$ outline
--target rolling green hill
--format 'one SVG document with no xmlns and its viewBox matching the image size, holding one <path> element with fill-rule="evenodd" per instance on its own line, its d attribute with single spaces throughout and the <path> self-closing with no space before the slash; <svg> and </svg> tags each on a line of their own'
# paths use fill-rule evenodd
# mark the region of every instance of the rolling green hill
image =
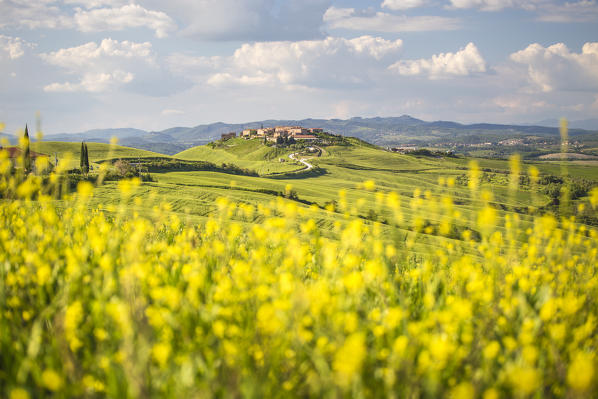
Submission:
<svg viewBox="0 0 598 399">
<path fill-rule="evenodd" d="M 116 145 L 112 145 L 103 143 L 87 143 L 89 154 L 89 158 L 91 162 L 95 162 L 107 159 L 122 158 L 155 157 L 166 157 L 165 155 L 144 150 Z M 78 160 L 82 143 L 62 142 L 50 142 L 43 141 L 41 142 L 34 142 L 30 145 L 32 150 L 41 153 L 49 155 L 53 157 L 55 153 L 59 159 L 64 157 L 68 152 Z"/>
<path fill-rule="evenodd" d="M 356 141 L 351 144 L 323 147 L 323 156 L 310 158 L 309 162 L 322 171 L 317 175 L 298 173 L 279 178 L 275 173 L 302 169 L 303 165 L 290 162 L 280 163 L 279 158 L 288 159 L 288 154 L 296 150 L 264 146 L 260 140 L 233 139 L 227 142 L 193 148 L 175 155 L 179 159 L 231 164 L 258 171 L 262 177 L 235 175 L 211 171 L 166 171 L 151 174 L 156 181 L 143 183 L 138 192 L 125 205 L 142 214 L 153 214 L 161 204 L 168 203 L 167 211 L 192 224 L 217 213 L 217 199 L 223 197 L 234 203 L 276 208 L 278 202 L 290 188 L 293 192 L 292 201 L 300 211 L 311 213 L 325 234 L 335 238 L 338 225 L 348 223 L 356 217 L 371 222 L 379 222 L 388 240 L 413 240 L 413 253 L 426 254 L 438 246 L 461 240 L 461 233 L 474 224 L 484 201 L 478 194 L 473 195 L 467 184 L 470 158 L 458 157 L 404 155 L 390 152 Z M 534 186 L 525 181 L 515 190 L 509 189 L 509 161 L 479 158 L 481 189 L 489 192 L 491 204 L 498 210 L 496 222 L 500 229 L 504 229 L 506 218 L 517 214 L 522 226 L 531 226 L 530 206 L 552 212 L 556 209 L 544 191 L 545 186 Z M 93 205 L 114 204 L 120 201 L 116 182 L 109 182 L 96 190 Z M 454 230 L 447 235 L 438 232 L 446 210 L 439 199 L 444 196 L 451 197 L 456 215 Z M 596 167 L 567 163 L 567 172 L 570 176 L 598 181 Z M 535 166 L 544 175 L 560 175 L 563 166 L 542 162 L 521 164 L 522 174 L 527 175 L 530 166 Z M 391 191 L 400 193 L 402 220 L 397 221 L 384 196 Z M 261 223 L 261 218 L 238 218 L 244 224 Z M 425 212 L 416 204 L 420 201 L 432 202 Z M 375 189 L 363 185 L 363 181 L 372 181 Z M 422 220 L 426 221 L 420 228 L 413 229 Z"/>
<path fill-rule="evenodd" d="M 322 146 L 321 156 L 303 154 L 300 145 L 280 148 L 265 145 L 261 140 L 233 139 L 192 148 L 175 155 L 172 160 L 197 161 L 233 165 L 258 172 L 260 177 L 206 170 L 159 168 L 152 175 L 154 181 L 144 182 L 136 194 L 123 206 L 142 214 L 151 214 L 164 203 L 169 204 L 162 212 L 171 213 L 192 224 L 216 213 L 218 198 L 226 198 L 233 203 L 275 208 L 282 197 L 289 197 L 299 211 L 312 213 L 325 234 L 335 238 L 339 224 L 344 224 L 355 218 L 380 223 L 388 240 L 412 240 L 414 253 L 425 254 L 437 246 L 461 239 L 461 233 L 473 224 L 484 202 L 478 194 L 473 196 L 468 186 L 468 167 L 473 158 L 445 156 L 439 154 L 417 155 L 388 152 L 358 140 L 342 139 L 338 145 Z M 495 159 L 476 159 L 480 169 L 481 189 L 489 193 L 490 202 L 498 211 L 496 222 L 499 228 L 504 228 L 506 218 L 517 214 L 523 227 L 531 223 L 530 206 L 549 212 L 557 210 L 546 190 L 547 186 L 534 186 L 524 179 L 516 190 L 509 189 L 509 161 Z M 545 176 L 565 174 L 598 185 L 598 173 L 594 165 L 582 165 L 571 162 L 535 162 L 522 163 L 521 170 L 525 176 L 533 165 Z M 89 142 L 90 161 L 95 162 L 107 159 L 165 157 L 160 154 L 124 147 Z M 42 142 L 31 145 L 34 151 L 62 157 L 69 151 L 73 154 L 73 167 L 77 167 L 80 143 Z M 121 202 L 117 182 L 107 182 L 96 190 L 91 205 L 112 206 Z M 446 211 L 439 199 L 444 196 L 452 198 L 456 217 L 453 232 L 440 234 L 439 229 Z M 384 196 L 391 191 L 400 194 L 402 218 L 399 222 Z M 298 153 L 297 158 L 307 158 L 319 173 L 302 173 L 306 166 L 288 158 L 291 153 Z M 416 203 L 420 201 L 433 201 L 424 214 Z M 244 224 L 261 223 L 260 218 L 239 218 Z M 591 215 L 581 215 L 587 220 L 594 220 Z M 414 229 L 422 219 L 424 224 Z M 370 186 L 364 185 L 364 181 L 371 181 Z"/>
<path fill-rule="evenodd" d="M 179 153 L 173 156 L 174 158 L 186 160 L 211 162 L 216 164 L 231 163 L 243 168 L 253 170 L 262 175 L 268 175 L 278 173 L 291 172 L 301 170 L 304 166 L 289 159 L 288 155 L 295 152 L 291 149 L 271 147 L 263 144 L 262 140 L 257 139 L 251 140 L 237 138 L 222 142 L 215 142 L 207 145 L 194 147 Z"/>
</svg>

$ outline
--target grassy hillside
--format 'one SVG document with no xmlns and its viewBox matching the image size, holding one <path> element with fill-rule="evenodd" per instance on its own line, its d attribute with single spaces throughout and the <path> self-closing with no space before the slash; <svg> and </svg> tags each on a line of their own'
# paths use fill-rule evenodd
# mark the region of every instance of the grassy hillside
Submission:
<svg viewBox="0 0 598 399">
<path fill-rule="evenodd" d="M 598 291 L 595 268 L 598 261 L 598 193 L 596 168 L 580 165 L 468 159 L 433 155 L 399 155 L 353 141 L 323 148 L 322 156 L 310 160 L 319 171 L 264 177 L 160 168 L 151 181 L 132 180 L 108 181 L 98 187 L 82 181 L 73 195 L 57 199 L 63 180 L 55 175 L 45 179 L 12 170 L 9 160 L 0 155 L 0 252 L 0 397 L 152 397 L 506 397 L 523 398 L 539 397 L 596 398 Z M 198 149 L 185 156 L 274 167 L 287 149 L 275 149 L 236 140 L 225 145 Z M 554 203 L 555 196 L 574 185 L 565 175 L 588 178 L 583 194 L 570 189 L 572 202 Z"/>
<path fill-rule="evenodd" d="M 289 159 L 288 155 L 298 149 L 268 147 L 260 140 L 236 139 L 192 148 L 175 155 L 176 159 L 211 162 L 218 165 L 225 163 L 257 171 L 262 177 L 235 175 L 210 171 L 192 171 L 166 170 L 152 174 L 154 181 L 144 183 L 127 206 L 142 214 L 150 214 L 163 203 L 169 203 L 169 211 L 192 223 L 197 223 L 218 211 L 217 199 L 223 197 L 235 203 L 243 203 L 256 207 L 267 206 L 292 190 L 293 201 L 301 209 L 317 208 L 315 217 L 324 234 L 335 237 L 338 223 L 343 224 L 354 217 L 371 222 L 381 222 L 389 240 L 413 238 L 414 244 L 412 251 L 424 254 L 446 241 L 460 241 L 462 232 L 475 221 L 478 210 L 488 202 L 497 208 L 496 228 L 504 229 L 506 218 L 516 215 L 524 226 L 531 222 L 530 207 L 552 211 L 556 209 L 543 186 L 533 186 L 528 181 L 514 189 L 510 188 L 509 161 L 490 159 L 478 159 L 480 186 L 492 199 L 486 200 L 472 195 L 468 186 L 470 158 L 458 157 L 404 155 L 385 151 L 357 140 L 344 141 L 339 145 L 323 147 L 322 157 L 311 157 L 309 162 L 320 169 L 318 175 L 297 173 L 279 179 L 277 173 L 301 170 L 304 166 Z M 544 175 L 559 175 L 565 171 L 570 176 L 598 181 L 597 169 L 590 165 L 576 165 L 568 161 L 562 165 L 546 162 L 534 162 L 521 165 L 521 173 L 527 176 L 530 167 L 535 167 Z M 417 203 L 428 198 L 450 196 L 457 215 L 454 231 L 440 233 L 444 209 L 438 199 L 435 206 L 423 213 Z M 159 154 L 116 146 L 109 156 L 109 145 L 89 143 L 91 161 L 108 158 L 129 157 L 153 157 Z M 116 182 L 110 182 L 97 189 L 92 204 L 105 206 L 120 201 Z M 34 150 L 42 152 L 74 152 L 78 164 L 79 143 L 35 143 Z M 401 196 L 401 222 L 396 222 L 394 212 L 388 204 L 380 202 L 379 194 L 393 191 Z M 377 191 L 363 185 L 363 181 L 370 181 Z M 250 219 L 243 223 L 256 223 L 261 221 Z"/>
<path fill-rule="evenodd" d="M 487 192 L 490 199 L 473 196 L 468 186 L 470 158 L 403 155 L 389 152 L 355 142 L 353 144 L 325 147 L 321 157 L 309 160 L 323 172 L 318 176 L 298 174 L 282 179 L 274 175 L 258 177 L 233 175 L 207 171 L 168 171 L 152 174 L 156 181 L 143 184 L 128 205 L 141 214 L 152 214 L 155 207 L 163 203 L 169 203 L 169 211 L 194 224 L 218 212 L 217 199 L 223 197 L 234 203 L 251 205 L 255 207 L 273 206 L 290 188 L 297 208 L 307 210 L 316 207 L 314 217 L 324 234 L 333 237 L 337 236 L 337 225 L 346 223 L 355 217 L 371 222 L 380 222 L 388 240 L 413 240 L 412 252 L 424 255 L 446 242 L 461 242 L 461 233 L 475 222 L 479 209 L 489 202 L 497 209 L 496 228 L 503 231 L 506 219 L 517 215 L 523 227 L 531 224 L 530 207 L 555 210 L 542 187 L 525 183 L 514 189 L 509 189 L 510 175 L 508 160 L 477 159 L 479 167 L 480 190 Z M 176 154 L 176 158 L 191 160 L 204 160 L 218 164 L 227 163 L 257 170 L 261 173 L 299 169 L 303 167 L 290 163 L 279 164 L 278 159 L 293 151 L 264 146 L 259 140 L 235 139 L 216 147 L 201 146 Z M 117 183 L 109 183 L 95 191 L 94 205 L 116 203 L 119 198 Z M 438 197 L 451 196 L 456 217 L 453 231 L 441 234 L 440 227 L 446 210 Z M 396 222 L 394 212 L 388 204 L 380 200 L 380 194 L 393 191 L 401 196 L 401 222 Z M 598 181 L 598 174 L 595 168 L 567 163 L 567 171 L 570 175 Z M 541 174 L 560 175 L 562 166 L 548 163 L 521 164 L 522 174 L 527 176 L 530 165 L 538 168 Z M 418 203 L 435 197 L 434 205 L 423 212 Z M 243 223 L 260 223 L 258 219 L 243 219 Z M 371 181 L 375 191 L 369 186 L 364 186 L 363 181 Z"/>
<path fill-rule="evenodd" d="M 375 172 L 330 165 L 330 175 L 296 180 L 313 181 L 300 188 L 305 195 L 325 199 L 329 184 L 345 187 L 337 208 L 323 209 L 275 196 L 263 186 L 277 187 L 279 180 L 246 177 L 225 186 L 222 173 L 167 173 L 159 184 L 130 181 L 111 183 L 94 192 L 90 183 L 83 183 L 73 198 L 62 201 L 36 201 L 35 192 L 53 187 L 34 177 L 20 185 L 0 157 L 0 289 L 0 398 L 66 397 L 186 397 L 475 398 L 596 398 L 598 294 L 596 267 L 598 260 L 598 230 L 547 215 L 523 221 L 500 209 L 488 193 L 473 184 L 469 204 L 461 189 L 426 176 L 444 177 L 442 168 Z M 411 211 L 410 221 L 398 215 L 378 224 L 359 216 L 366 202 L 399 214 Z M 405 182 L 402 175 L 414 178 L 410 189 L 433 189 L 437 194 L 398 195 L 388 187 Z M 466 221 L 469 234 L 464 240 L 444 238 L 441 232 Z M 348 165 L 354 159 L 364 167 L 382 166 L 339 150 Z M 211 211 L 207 220 L 190 216 L 202 206 Z M 586 206 L 598 211 L 598 188 Z M 167 203 L 141 215 L 150 206 L 157 196 Z M 367 172 L 376 182 L 352 185 Z M 107 207 L 88 203 L 91 196 L 108 201 Z M 458 214 L 470 204 L 474 215 Z M 364 201 L 347 201 L 349 194 Z"/>
<path fill-rule="evenodd" d="M 232 163 L 242 168 L 254 170 L 261 175 L 289 172 L 299 170 L 303 168 L 301 164 L 292 161 L 288 157 L 293 151 L 289 149 L 271 147 L 263 144 L 262 140 L 247 140 L 238 138 L 222 142 L 216 142 L 213 144 L 194 147 L 174 155 L 175 158 L 186 160 L 194 160 L 211 162 L 216 164 L 227 163 Z M 279 158 L 285 161 L 279 163 Z"/>
<path fill-rule="evenodd" d="M 87 143 L 89 154 L 89 161 L 94 162 L 106 159 L 121 158 L 156 157 L 164 157 L 165 155 L 149 151 L 115 145 L 100 143 Z M 32 150 L 41 153 L 49 155 L 53 157 L 55 153 L 59 159 L 64 157 L 68 152 L 78 160 L 82 143 L 60 142 L 33 142 L 31 145 Z"/>
</svg>

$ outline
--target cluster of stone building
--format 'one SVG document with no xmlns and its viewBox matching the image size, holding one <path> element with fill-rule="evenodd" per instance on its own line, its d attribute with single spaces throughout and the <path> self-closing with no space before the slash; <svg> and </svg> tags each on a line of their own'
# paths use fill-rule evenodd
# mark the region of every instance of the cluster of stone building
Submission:
<svg viewBox="0 0 598 399">
<path fill-rule="evenodd" d="M 292 138 L 296 140 L 314 141 L 319 138 L 313 134 L 324 132 L 322 128 L 306 128 L 299 126 L 279 126 L 275 127 L 254 129 L 244 129 L 238 136 L 246 139 L 265 138 L 266 140 L 276 142 L 278 138 L 287 139 Z M 227 140 L 236 137 L 236 132 L 229 132 L 231 133 L 222 134 L 220 139 Z"/>
</svg>

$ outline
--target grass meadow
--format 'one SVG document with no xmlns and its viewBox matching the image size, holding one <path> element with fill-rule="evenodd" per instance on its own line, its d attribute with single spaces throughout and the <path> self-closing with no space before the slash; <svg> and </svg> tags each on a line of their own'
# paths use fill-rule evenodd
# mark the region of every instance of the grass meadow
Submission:
<svg viewBox="0 0 598 399">
<path fill-rule="evenodd" d="M 546 191 L 544 182 L 552 175 L 598 180 L 595 166 L 522 162 L 515 156 L 509 161 L 393 154 L 361 143 L 325 147 L 321 157 L 311 158 L 319 173 L 301 173 L 302 164 L 278 161 L 294 151 L 267 147 L 257 141 L 235 140 L 213 148 L 206 146 L 186 150 L 172 158 L 228 163 L 258 171 L 259 177 L 204 171 L 167 171 L 152 173 L 153 181 L 127 180 L 109 181 L 97 186 L 83 180 L 72 193 L 64 195 L 64 180 L 81 144 L 35 143 L 34 151 L 74 155 L 45 173 L 46 162 L 40 159 L 37 174 L 24 174 L 0 151 L 0 396 L 13 398 L 58 397 L 261 397 L 510 398 L 595 397 L 598 393 L 598 233 L 595 222 L 598 211 L 598 187 L 574 198 L 564 179 L 557 203 Z M 90 161 L 157 156 L 153 153 L 89 143 Z M 104 174 L 112 166 L 104 161 L 94 173 Z"/>
</svg>

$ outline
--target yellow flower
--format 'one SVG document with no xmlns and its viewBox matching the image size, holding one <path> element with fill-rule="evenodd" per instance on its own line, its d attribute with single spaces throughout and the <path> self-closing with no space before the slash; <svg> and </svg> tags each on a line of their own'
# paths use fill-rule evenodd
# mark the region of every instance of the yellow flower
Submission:
<svg viewBox="0 0 598 399">
<path fill-rule="evenodd" d="M 333 364 L 333 369 L 336 371 L 337 381 L 341 387 L 346 388 L 351 385 L 352 382 L 358 378 L 361 371 L 362 364 L 366 356 L 365 337 L 362 333 L 352 333 L 345 341 L 341 348 L 336 352 Z"/>
<path fill-rule="evenodd" d="M 95 329 L 94 330 L 94 335 L 98 340 L 103 341 L 107 339 L 108 337 L 108 333 L 102 328 L 97 328 Z"/>
<path fill-rule="evenodd" d="M 368 191 L 374 191 L 376 187 L 376 185 L 374 181 L 372 180 L 366 180 L 368 181 L 364 181 L 363 184 L 364 189 Z"/>
<path fill-rule="evenodd" d="M 524 360 L 527 364 L 532 366 L 535 365 L 536 361 L 538 357 L 538 351 L 535 346 L 530 345 L 526 345 L 523 349 L 522 352 L 522 356 Z"/>
<path fill-rule="evenodd" d="M 510 371 L 509 375 L 511 384 L 517 393 L 525 396 L 530 394 L 534 392 L 538 389 L 540 382 L 540 377 L 538 372 L 536 369 L 527 367 L 513 367 Z"/>
<path fill-rule="evenodd" d="M 511 190 L 516 190 L 518 186 L 519 182 L 519 176 L 521 172 L 521 157 L 518 153 L 509 157 L 509 164 L 511 172 L 509 186 Z"/>
<path fill-rule="evenodd" d="M 497 390 L 493 388 L 490 388 L 485 391 L 484 390 L 483 399 L 499 399 L 499 394 Z"/>
<path fill-rule="evenodd" d="M 402 335 L 398 337 L 397 337 L 393 345 L 393 354 L 399 358 L 403 357 L 404 354 L 407 348 L 409 341 L 407 337 Z"/>
<path fill-rule="evenodd" d="M 473 191 L 477 190 L 479 184 L 480 174 L 479 165 L 477 161 L 473 160 L 469 162 L 469 179 L 468 184 L 469 188 Z"/>
<path fill-rule="evenodd" d="M 591 190 L 589 195 L 590 203 L 593 209 L 594 209 L 598 208 L 598 187 L 596 187 Z"/>
<path fill-rule="evenodd" d="M 534 166 L 530 166 L 528 170 L 530 178 L 532 182 L 533 183 L 537 183 L 537 182 L 539 178 L 539 172 L 538 168 Z"/>
<path fill-rule="evenodd" d="M 15 388 L 10 391 L 10 399 L 29 399 L 30 397 L 29 393 L 25 389 L 19 388 Z M 1 127 L 0 125 L 0 129 L 1 131 Z"/>
<path fill-rule="evenodd" d="M 213 329 L 215 335 L 220 338 L 224 337 L 225 330 L 226 328 L 226 324 L 220 320 L 216 320 L 212 325 L 212 331 Z"/>
<path fill-rule="evenodd" d="M 261 306 L 258 310 L 257 314 L 257 318 L 258 326 L 265 332 L 269 334 L 273 334 L 279 331 L 283 328 L 283 323 L 277 310 L 272 304 L 266 303 Z"/>
<path fill-rule="evenodd" d="M 478 217 L 477 224 L 482 228 L 487 229 L 491 228 L 495 226 L 497 222 L 497 213 L 496 209 L 495 209 L 490 206 L 485 206 L 482 210 L 478 212 Z"/>
<path fill-rule="evenodd" d="M 452 389 L 450 397 L 456 399 L 473 399 L 475 396 L 475 390 L 472 384 L 467 382 L 463 382 Z"/>
<path fill-rule="evenodd" d="M 123 197 L 128 197 L 133 194 L 136 188 L 141 184 L 141 180 L 138 178 L 134 178 L 130 179 L 120 180 L 118 184 L 119 188 L 120 191 Z"/>
<path fill-rule="evenodd" d="M 557 310 L 557 305 L 556 301 L 552 298 L 549 298 L 543 305 L 540 311 L 540 317 L 543 321 L 547 321 L 551 319 L 555 314 Z"/>
<path fill-rule="evenodd" d="M 52 271 L 49 265 L 43 265 L 39 267 L 38 268 L 36 274 L 37 280 L 37 284 L 41 286 L 45 285 L 50 279 Z"/>
<path fill-rule="evenodd" d="M 64 324 L 66 336 L 69 342 L 69 345 L 72 351 L 77 351 L 83 344 L 78 338 L 76 334 L 77 333 L 79 324 L 83 318 L 83 309 L 80 301 L 76 301 L 67 307 L 65 314 Z"/>
<path fill-rule="evenodd" d="M 86 199 L 92 196 L 94 187 L 93 186 L 90 182 L 84 181 L 80 181 L 77 187 L 78 196 L 79 195 L 81 199 Z"/>
<path fill-rule="evenodd" d="M 490 360 L 494 359 L 498 354 L 500 351 L 500 344 L 496 341 L 492 341 L 484 348 L 483 353 L 483 355 L 485 359 Z"/>
<path fill-rule="evenodd" d="M 588 353 L 578 353 L 573 360 L 573 361 L 569 368 L 567 375 L 567 382 L 575 391 L 584 391 L 589 388 L 594 380 L 594 363 L 593 356 Z"/>
<path fill-rule="evenodd" d="M 287 195 L 287 196 L 291 194 L 293 186 L 291 185 L 293 184 L 286 184 L 285 187 L 285 195 Z"/>
<path fill-rule="evenodd" d="M 62 377 L 55 371 L 51 369 L 45 369 L 42 374 L 42 382 L 44 386 L 48 389 L 52 391 L 57 391 L 61 389 L 64 383 Z"/>
<path fill-rule="evenodd" d="M 159 365 L 163 368 L 168 360 L 171 352 L 171 347 L 169 343 L 160 342 L 156 344 L 152 347 L 152 355 L 154 359 Z"/>
</svg>

